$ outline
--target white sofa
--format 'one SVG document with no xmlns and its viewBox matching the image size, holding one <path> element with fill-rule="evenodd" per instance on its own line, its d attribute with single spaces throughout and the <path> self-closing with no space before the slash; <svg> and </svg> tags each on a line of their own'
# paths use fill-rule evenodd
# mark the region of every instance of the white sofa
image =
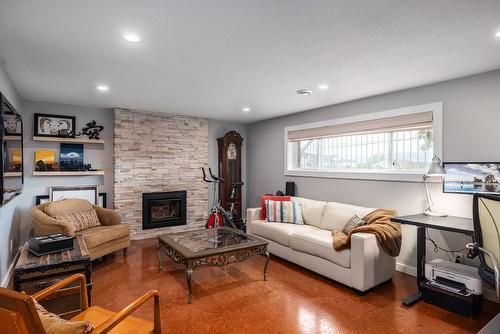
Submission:
<svg viewBox="0 0 500 334">
<path fill-rule="evenodd" d="M 299 265 L 348 286 L 360 292 L 364 292 L 371 288 L 391 279 L 395 270 L 395 259 L 386 253 L 378 244 L 374 235 L 365 233 L 356 233 L 352 235 L 350 248 L 338 252 L 333 249 L 333 238 L 331 233 L 332 229 L 341 230 L 345 223 L 355 214 L 361 218 L 374 209 L 333 202 L 316 201 L 297 197 L 291 199 L 300 203 L 304 220 L 304 225 L 284 223 L 274 223 L 260 220 L 261 208 L 253 208 L 247 209 L 247 233 L 254 235 L 269 241 L 268 249 L 270 253 Z"/>
</svg>

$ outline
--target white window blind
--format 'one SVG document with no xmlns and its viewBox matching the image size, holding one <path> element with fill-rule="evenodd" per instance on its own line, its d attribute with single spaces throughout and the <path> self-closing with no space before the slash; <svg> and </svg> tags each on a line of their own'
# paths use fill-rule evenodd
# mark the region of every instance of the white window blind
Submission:
<svg viewBox="0 0 500 334">
<path fill-rule="evenodd" d="M 434 126 L 433 111 L 418 112 L 397 114 L 384 117 L 365 117 L 361 120 L 316 126 L 305 125 L 302 129 L 296 127 L 286 132 L 287 171 L 299 172 L 344 172 L 409 173 L 422 174 L 428 168 L 434 153 Z"/>
</svg>

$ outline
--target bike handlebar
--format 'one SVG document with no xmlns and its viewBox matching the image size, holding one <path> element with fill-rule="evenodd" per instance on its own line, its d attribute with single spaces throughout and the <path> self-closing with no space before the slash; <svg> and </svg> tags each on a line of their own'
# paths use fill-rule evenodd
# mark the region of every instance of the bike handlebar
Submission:
<svg viewBox="0 0 500 334">
<path fill-rule="evenodd" d="M 224 181 L 224 179 L 214 175 L 211 169 L 212 168 L 208 168 L 210 177 L 212 178 L 211 180 L 207 178 L 207 176 L 204 167 L 201 167 L 203 175 L 203 181 L 210 183 L 223 183 Z"/>
</svg>

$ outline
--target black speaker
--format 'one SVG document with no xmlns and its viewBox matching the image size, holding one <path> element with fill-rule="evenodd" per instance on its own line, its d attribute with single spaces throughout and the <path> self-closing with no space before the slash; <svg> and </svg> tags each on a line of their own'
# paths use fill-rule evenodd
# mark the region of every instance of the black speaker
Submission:
<svg viewBox="0 0 500 334">
<path fill-rule="evenodd" d="M 286 192 L 285 192 L 287 196 L 295 196 L 295 183 L 293 182 L 286 182 Z"/>
</svg>

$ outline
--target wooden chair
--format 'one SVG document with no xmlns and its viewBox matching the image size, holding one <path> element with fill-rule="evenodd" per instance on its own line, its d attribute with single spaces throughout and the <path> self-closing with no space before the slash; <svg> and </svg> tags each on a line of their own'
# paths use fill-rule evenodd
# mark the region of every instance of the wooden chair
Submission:
<svg viewBox="0 0 500 334">
<path fill-rule="evenodd" d="M 70 320 L 88 320 L 95 326 L 90 334 L 100 334 L 104 333 L 125 334 L 131 333 L 138 334 L 161 334 L 160 305 L 158 290 L 151 290 L 117 313 L 95 306 L 89 307 L 88 304 L 85 275 L 81 274 L 75 274 L 31 296 L 26 294 L 3 288 L 0 288 L 0 315 L 1 333 L 10 334 L 46 334 L 39 317 L 35 305 L 35 300 L 39 301 L 50 296 L 65 286 L 76 281 L 80 281 L 81 309 L 83 311 Z M 152 297 L 154 300 L 154 322 L 152 322 L 130 316 L 131 312 L 132 313 Z"/>
</svg>

